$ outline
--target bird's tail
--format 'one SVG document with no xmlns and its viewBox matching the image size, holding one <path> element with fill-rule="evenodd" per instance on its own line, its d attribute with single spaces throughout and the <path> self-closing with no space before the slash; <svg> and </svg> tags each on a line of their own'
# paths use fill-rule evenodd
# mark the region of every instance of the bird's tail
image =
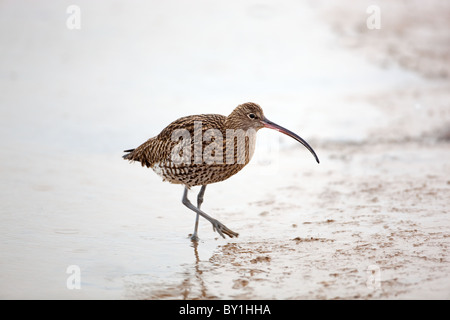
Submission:
<svg viewBox="0 0 450 320">
<path fill-rule="evenodd" d="M 128 160 L 132 160 L 130 159 L 132 154 L 135 149 L 128 149 L 130 150 L 125 150 L 122 152 L 128 153 L 122 156 L 124 158 L 122 159 Z"/>
</svg>

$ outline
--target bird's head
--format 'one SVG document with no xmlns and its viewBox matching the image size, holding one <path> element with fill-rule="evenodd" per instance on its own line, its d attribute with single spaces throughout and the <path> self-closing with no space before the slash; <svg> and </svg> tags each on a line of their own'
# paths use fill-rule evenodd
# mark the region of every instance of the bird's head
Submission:
<svg viewBox="0 0 450 320">
<path fill-rule="evenodd" d="M 282 127 L 267 119 L 264 115 L 262 108 L 258 104 L 250 102 L 247 102 L 236 107 L 232 112 L 227 118 L 227 127 L 233 129 L 237 129 L 248 130 L 252 129 L 256 131 L 262 128 L 269 128 L 280 132 L 289 136 L 299 142 L 309 150 L 313 155 L 319 164 L 319 160 L 316 154 L 310 145 L 303 139 L 294 133 L 287 129 Z"/>
<path fill-rule="evenodd" d="M 250 102 L 247 102 L 236 107 L 228 117 L 227 121 L 230 128 L 247 130 L 251 129 L 258 130 L 264 127 L 261 120 L 265 118 L 262 108 L 258 104 Z"/>
</svg>

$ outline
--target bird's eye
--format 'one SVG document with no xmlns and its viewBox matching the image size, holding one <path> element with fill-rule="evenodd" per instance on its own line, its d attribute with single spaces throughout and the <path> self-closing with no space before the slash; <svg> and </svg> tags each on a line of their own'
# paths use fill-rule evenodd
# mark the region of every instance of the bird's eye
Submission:
<svg viewBox="0 0 450 320">
<path fill-rule="evenodd" d="M 251 113 L 247 115 L 249 116 L 248 117 L 251 119 L 256 119 L 256 115 L 252 113 Z"/>
</svg>

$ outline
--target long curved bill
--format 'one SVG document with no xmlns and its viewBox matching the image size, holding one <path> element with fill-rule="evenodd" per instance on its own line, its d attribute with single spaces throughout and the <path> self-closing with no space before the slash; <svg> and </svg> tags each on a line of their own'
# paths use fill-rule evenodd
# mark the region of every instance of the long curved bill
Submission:
<svg viewBox="0 0 450 320">
<path fill-rule="evenodd" d="M 271 121 L 266 118 L 264 118 L 261 122 L 264 126 L 264 127 L 268 128 L 273 129 L 289 136 L 299 142 L 309 150 L 315 158 L 318 164 L 320 162 L 315 152 L 309 144 L 303 139 L 294 133 L 289 130 L 278 125 Z"/>
</svg>

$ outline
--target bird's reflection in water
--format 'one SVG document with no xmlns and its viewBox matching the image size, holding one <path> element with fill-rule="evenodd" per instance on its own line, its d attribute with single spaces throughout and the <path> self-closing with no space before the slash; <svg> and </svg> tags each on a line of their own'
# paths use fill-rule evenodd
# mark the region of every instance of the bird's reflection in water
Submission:
<svg viewBox="0 0 450 320">
<path fill-rule="evenodd" d="M 174 299 L 194 300 L 217 299 L 220 298 L 210 293 L 211 289 L 208 285 L 204 278 L 214 268 L 215 264 L 209 260 L 201 260 L 199 253 L 199 242 L 191 242 L 191 247 L 193 250 L 193 261 L 182 265 L 183 270 L 172 275 L 170 280 L 157 280 L 153 277 L 147 274 L 137 274 L 125 278 L 125 286 L 128 292 L 127 295 L 136 299 L 149 299 L 153 300 Z"/>
<path fill-rule="evenodd" d="M 190 266 L 193 268 L 185 271 L 186 278 L 183 281 L 181 285 L 182 291 L 182 297 L 186 300 L 215 298 L 211 297 L 207 294 L 207 288 L 202 277 L 203 270 L 202 272 L 200 264 L 201 266 L 198 250 L 198 240 L 191 243 L 194 254 L 194 264 Z"/>
</svg>

